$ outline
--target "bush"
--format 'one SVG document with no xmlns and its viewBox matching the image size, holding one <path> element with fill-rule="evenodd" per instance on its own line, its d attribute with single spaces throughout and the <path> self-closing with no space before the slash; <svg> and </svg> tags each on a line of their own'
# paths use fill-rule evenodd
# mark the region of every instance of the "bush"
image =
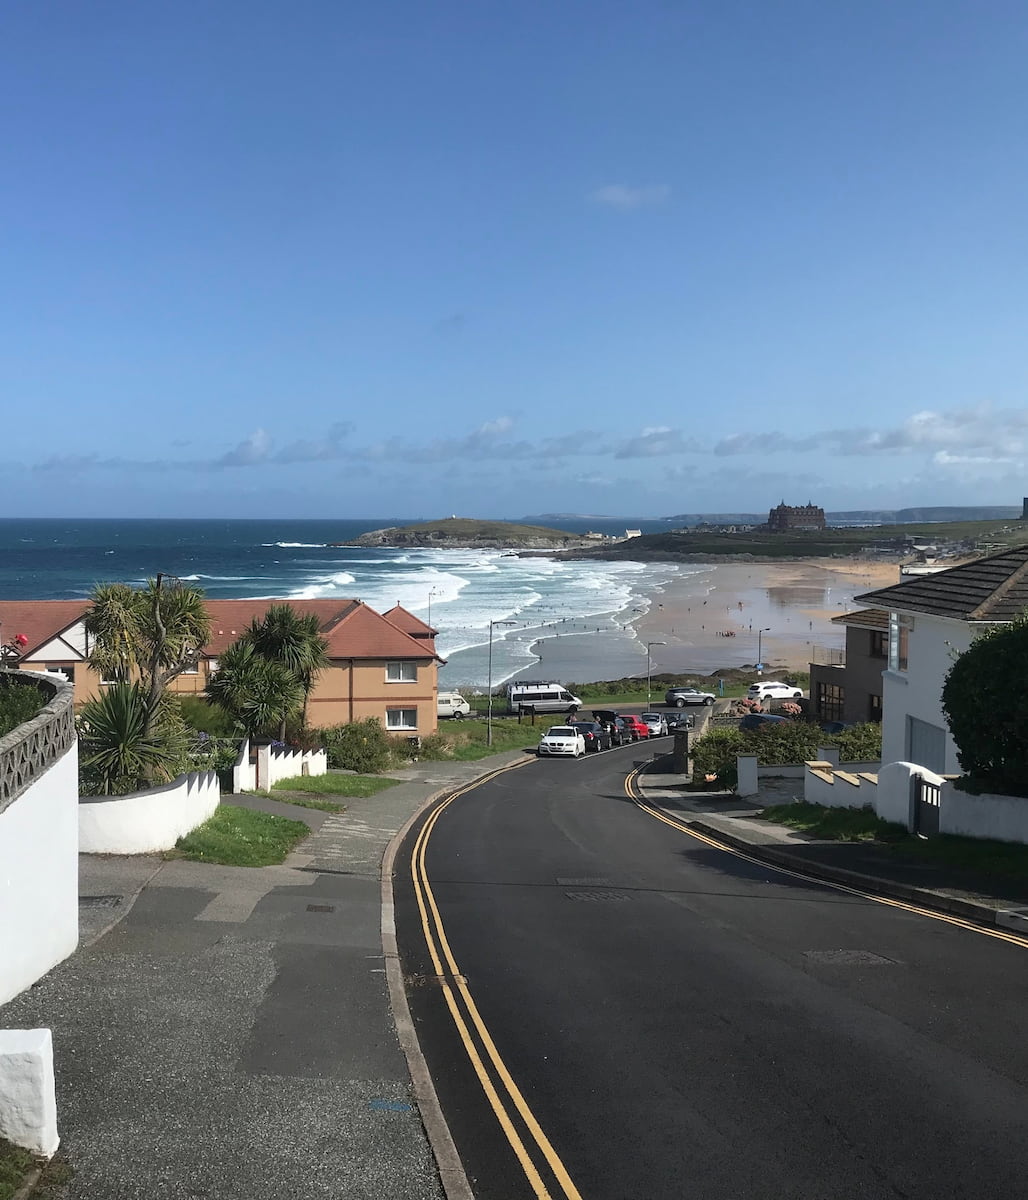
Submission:
<svg viewBox="0 0 1028 1200">
<path fill-rule="evenodd" d="M 836 735 L 832 735 L 829 743 L 839 747 L 841 762 L 867 762 L 880 760 L 882 752 L 882 729 L 879 723 L 867 723 L 854 726 Z"/>
<path fill-rule="evenodd" d="M 737 728 L 725 727 L 715 727 L 692 745 L 691 754 L 694 770 L 694 776 L 719 775 L 730 766 L 735 768 L 735 755 L 748 752 L 747 734 Z"/>
<path fill-rule="evenodd" d="M 178 700 L 182 717 L 186 725 L 193 730 L 218 738 L 240 738 L 241 728 L 234 719 L 222 708 L 207 701 L 204 697 L 197 695 L 180 695 Z"/>
<path fill-rule="evenodd" d="M 942 693 L 942 706 L 958 749 L 958 759 L 963 770 L 980 788 L 1008 794 L 1023 794 L 1028 766 L 1028 690 L 1024 687 L 1028 672 L 1028 618 L 1023 616 L 1007 625 L 992 627 L 975 639 L 967 650 L 957 658 L 947 674 Z"/>
<path fill-rule="evenodd" d="M 801 763 L 815 758 L 818 747 L 835 746 L 839 748 L 841 762 L 876 760 L 881 756 L 881 727 L 875 724 L 861 725 L 834 735 L 825 734 L 816 723 L 795 720 L 782 723 L 768 723 L 755 730 L 745 731 L 730 727 L 716 727 L 695 742 L 691 752 L 695 776 L 716 774 L 718 786 L 735 786 L 729 781 L 735 769 L 736 754 L 757 754 L 760 765 L 785 765 Z"/>
<path fill-rule="evenodd" d="M 377 774 L 390 765 L 393 755 L 392 740 L 375 717 L 366 719 L 332 727 L 320 731 L 320 738 L 327 753 L 330 766 L 339 769 L 352 770 L 360 773 Z"/>
<path fill-rule="evenodd" d="M 4 679 L 0 676 L 0 737 L 5 736 L 22 724 L 36 716 L 49 701 L 49 697 L 44 691 L 30 683 L 26 684 L 12 679 Z"/>
</svg>

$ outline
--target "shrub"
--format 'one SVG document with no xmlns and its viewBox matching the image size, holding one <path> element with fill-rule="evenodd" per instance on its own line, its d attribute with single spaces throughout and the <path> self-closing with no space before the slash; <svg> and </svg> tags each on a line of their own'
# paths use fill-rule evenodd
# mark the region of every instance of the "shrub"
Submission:
<svg viewBox="0 0 1028 1200">
<path fill-rule="evenodd" d="M 371 774 L 379 773 L 390 764 L 392 757 L 392 741 L 376 718 L 367 718 L 363 720 L 328 728 L 321 731 L 321 740 L 327 752 L 329 765 L 336 768 Z"/>
<path fill-rule="evenodd" d="M 224 738 L 239 738 L 242 729 L 228 712 L 199 695 L 180 695 L 178 700 L 182 717 L 186 725 L 193 730 L 205 733 L 211 737 Z"/>
<path fill-rule="evenodd" d="M 48 702 L 49 696 L 40 689 L 30 683 L 24 684 L 12 679 L 4 679 L 0 676 L 0 737 L 4 736 L 35 716 Z"/>
<path fill-rule="evenodd" d="M 695 742 L 691 749 L 695 777 L 711 774 L 720 776 L 730 765 L 734 769 L 736 754 L 746 753 L 749 745 L 746 733 L 736 728 L 724 727 L 720 728 L 716 727 Z"/>
<path fill-rule="evenodd" d="M 866 762 L 880 760 L 882 752 L 882 729 L 880 724 L 874 723 L 859 724 L 830 737 L 830 743 L 839 747 L 841 762 Z"/>
<path fill-rule="evenodd" d="M 959 763 L 969 778 L 981 788 L 1009 794 L 1023 794 L 1028 766 L 1028 691 L 1025 687 L 1028 670 L 1028 618 L 1023 616 L 1007 625 L 995 626 L 983 632 L 951 666 L 942 689 L 942 706 L 957 746 Z"/>
</svg>

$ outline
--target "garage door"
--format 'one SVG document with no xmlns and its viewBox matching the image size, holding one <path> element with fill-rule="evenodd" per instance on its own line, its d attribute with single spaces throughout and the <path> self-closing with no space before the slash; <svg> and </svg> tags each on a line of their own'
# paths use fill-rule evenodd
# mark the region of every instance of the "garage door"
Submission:
<svg viewBox="0 0 1028 1200">
<path fill-rule="evenodd" d="M 907 720 L 907 760 L 922 766 L 938 774 L 945 772 L 946 733 L 944 729 L 908 715 Z"/>
</svg>

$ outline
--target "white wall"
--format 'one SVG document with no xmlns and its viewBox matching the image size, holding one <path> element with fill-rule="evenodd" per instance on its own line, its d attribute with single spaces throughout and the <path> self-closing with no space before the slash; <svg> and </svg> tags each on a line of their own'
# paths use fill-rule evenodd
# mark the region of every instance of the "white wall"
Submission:
<svg viewBox="0 0 1028 1200">
<path fill-rule="evenodd" d="M 311 751 L 294 751 L 265 745 L 258 747 L 257 762 L 257 787 L 262 790 L 268 790 L 276 783 L 282 780 L 306 774 L 311 776 L 324 775 L 327 771 L 327 756 L 325 750 Z"/>
<path fill-rule="evenodd" d="M 908 667 L 904 673 L 887 670 L 883 673 L 883 731 L 882 762 L 891 763 L 907 760 L 908 750 L 906 742 L 907 715 L 945 730 L 946 752 L 944 774 L 958 774 L 960 770 L 953 741 L 941 708 L 941 693 L 945 677 L 956 656 L 967 649 L 974 637 L 971 627 L 963 621 L 916 614 L 909 634 Z"/>
<path fill-rule="evenodd" d="M 941 786 L 940 833 L 1027 844 L 1028 840 L 1028 798 L 992 794 L 972 795 L 956 789 L 951 782 L 947 781 Z"/>
<path fill-rule="evenodd" d="M 121 797 L 82 798 L 78 804 L 79 844 L 81 853 L 142 854 L 172 849 L 177 840 L 212 816 L 220 801 L 220 790 L 215 772 L 187 774 L 162 787 Z"/>
<path fill-rule="evenodd" d="M 78 760 L 76 742 L 0 814 L 0 1004 L 22 991 L 75 950 L 78 942 Z"/>
</svg>

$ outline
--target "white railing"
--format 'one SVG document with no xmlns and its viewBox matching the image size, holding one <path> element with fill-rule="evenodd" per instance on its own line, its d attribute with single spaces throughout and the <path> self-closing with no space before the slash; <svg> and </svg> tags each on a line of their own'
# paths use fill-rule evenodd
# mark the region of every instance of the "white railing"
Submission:
<svg viewBox="0 0 1028 1200">
<path fill-rule="evenodd" d="M 256 770 L 256 785 L 259 790 L 270 790 L 277 782 L 289 778 L 306 775 L 315 776 L 327 773 L 327 755 L 325 751 L 296 750 L 265 745 L 258 747 Z"/>
<path fill-rule="evenodd" d="M 164 786 L 123 796 L 111 797 L 81 797 L 79 803 L 79 845 L 81 853 L 137 854 L 152 853 L 173 848 L 179 838 L 190 832 L 213 815 L 220 801 L 220 791 L 216 771 L 183 774 Z"/>
</svg>

